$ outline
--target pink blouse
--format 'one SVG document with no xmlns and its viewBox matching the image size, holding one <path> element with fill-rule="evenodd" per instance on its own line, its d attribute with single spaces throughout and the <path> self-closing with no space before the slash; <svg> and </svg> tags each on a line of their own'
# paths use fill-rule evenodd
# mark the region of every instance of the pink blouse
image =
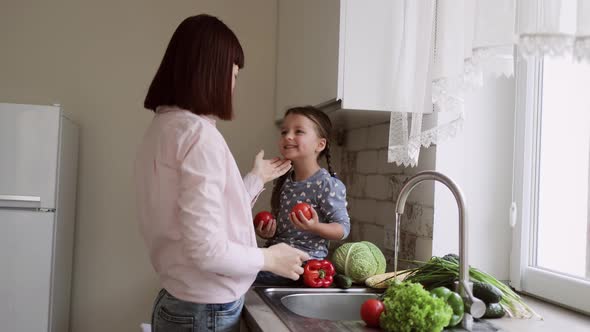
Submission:
<svg viewBox="0 0 590 332">
<path fill-rule="evenodd" d="M 173 107 L 159 107 L 138 149 L 135 167 L 137 208 L 140 230 L 148 249 L 151 262 L 160 279 L 162 287 L 176 297 L 188 301 L 199 303 L 224 303 L 235 301 L 247 291 L 264 262 L 262 251 L 257 247 L 253 225 L 251 208 L 263 188 L 262 179 L 250 173 L 242 179 L 236 163 L 223 137 L 216 127 L 215 121 L 212 117 L 196 115 L 188 111 Z"/>
</svg>

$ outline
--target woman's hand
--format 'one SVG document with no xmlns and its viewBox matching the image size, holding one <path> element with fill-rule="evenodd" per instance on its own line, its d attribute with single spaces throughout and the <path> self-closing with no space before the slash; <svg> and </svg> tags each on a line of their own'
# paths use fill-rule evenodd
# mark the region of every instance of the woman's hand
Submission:
<svg viewBox="0 0 590 332">
<path fill-rule="evenodd" d="M 310 205 L 310 210 L 312 214 L 312 218 L 308 219 L 304 216 L 303 212 L 299 210 L 297 214 L 293 212 L 289 213 L 289 217 L 294 226 L 299 229 L 313 233 L 316 233 L 319 222 L 319 218 L 317 213 L 315 209 Z"/>
<path fill-rule="evenodd" d="M 286 159 L 282 159 L 278 157 L 269 160 L 263 159 L 264 155 L 264 151 L 262 149 L 256 156 L 254 162 L 252 173 L 258 176 L 262 179 L 263 183 L 266 183 L 275 179 L 288 172 L 291 167 L 291 161 Z"/>
<path fill-rule="evenodd" d="M 273 219 L 271 221 L 266 223 L 262 222 L 259 223 L 257 227 L 255 227 L 255 231 L 258 236 L 264 239 L 268 239 L 272 238 L 275 234 L 276 230 L 276 221 L 277 220 Z"/>
<path fill-rule="evenodd" d="M 263 248 L 262 250 L 264 257 L 264 262 L 263 271 L 269 271 L 281 276 L 294 280 L 299 280 L 299 275 L 303 274 L 304 270 L 301 264 L 309 259 L 309 255 L 301 250 L 293 248 L 284 243 L 280 243 L 267 248 Z"/>
</svg>

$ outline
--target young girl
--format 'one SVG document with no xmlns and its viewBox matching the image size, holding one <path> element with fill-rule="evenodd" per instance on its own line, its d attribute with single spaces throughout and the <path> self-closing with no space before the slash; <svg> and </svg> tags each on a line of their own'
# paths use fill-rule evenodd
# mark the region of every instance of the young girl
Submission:
<svg viewBox="0 0 590 332">
<path fill-rule="evenodd" d="M 292 170 L 278 178 L 273 189 L 271 201 L 271 210 L 276 219 L 265 225 L 261 222 L 255 232 L 261 237 L 267 239 L 266 247 L 283 242 L 308 253 L 311 258 L 324 259 L 328 254 L 328 245 L 330 240 L 342 240 L 348 236 L 350 229 L 350 220 L 346 207 L 346 189 L 343 183 L 336 177 L 331 165 L 330 144 L 329 140 L 332 127 L 331 121 L 325 113 L 313 107 L 290 108 L 286 113 L 281 126 L 281 136 L 279 140 L 279 148 L 283 157 L 292 162 Z M 274 275 L 269 272 L 259 272 L 257 279 L 257 283 L 278 284 L 288 284 L 293 281 Z M 302 201 L 311 205 L 312 218 L 308 219 L 301 212 L 297 215 L 291 212 L 294 206 Z M 319 165 L 319 159 L 325 155 L 328 171 Z"/>
</svg>

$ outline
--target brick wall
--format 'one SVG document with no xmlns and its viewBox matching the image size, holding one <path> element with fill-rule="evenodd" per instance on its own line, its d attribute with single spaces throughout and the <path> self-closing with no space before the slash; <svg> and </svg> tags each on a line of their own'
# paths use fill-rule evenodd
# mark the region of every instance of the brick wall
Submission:
<svg viewBox="0 0 590 332">
<path fill-rule="evenodd" d="M 384 247 L 386 230 L 393 232 L 395 225 L 395 202 L 400 189 L 406 179 L 419 171 L 434 168 L 435 147 L 422 149 L 418 167 L 400 167 L 393 163 L 387 163 L 387 147 L 389 132 L 389 123 L 342 131 L 338 134 L 343 137 L 343 144 L 332 148 L 334 165 L 339 177 L 347 187 L 348 206 L 351 219 L 351 233 L 347 241 L 370 241 L 382 249 L 388 261 L 388 271 L 393 270 L 393 248 Z M 434 185 L 430 183 L 422 183 L 410 195 L 401 224 L 399 259 L 417 259 L 424 260 L 430 258 L 432 249 Z M 402 269 L 405 265 L 401 260 L 399 265 Z M 340 244 L 334 243 L 334 247 Z"/>
</svg>

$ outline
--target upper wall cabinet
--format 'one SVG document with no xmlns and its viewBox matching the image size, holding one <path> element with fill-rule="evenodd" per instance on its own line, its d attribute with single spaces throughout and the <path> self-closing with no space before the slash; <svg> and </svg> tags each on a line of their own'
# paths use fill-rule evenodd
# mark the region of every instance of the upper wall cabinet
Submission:
<svg viewBox="0 0 590 332">
<path fill-rule="evenodd" d="M 294 106 L 324 104 L 331 101 L 340 100 L 342 109 L 386 111 L 390 110 L 393 66 L 393 42 L 394 2 L 387 0 L 278 0 L 278 31 L 276 119 L 282 118 L 287 108 Z"/>
</svg>

